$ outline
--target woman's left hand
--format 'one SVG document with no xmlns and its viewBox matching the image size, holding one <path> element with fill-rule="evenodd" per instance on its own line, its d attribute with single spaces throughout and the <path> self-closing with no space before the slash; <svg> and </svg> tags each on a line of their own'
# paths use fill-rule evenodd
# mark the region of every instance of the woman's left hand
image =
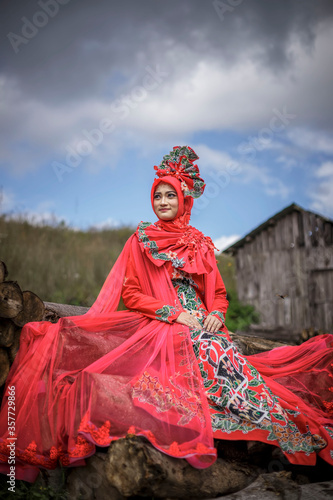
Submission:
<svg viewBox="0 0 333 500">
<path fill-rule="evenodd" d="M 204 323 L 204 329 L 208 332 L 212 333 L 216 333 L 221 327 L 223 323 L 218 319 L 212 315 L 208 315 Z"/>
</svg>

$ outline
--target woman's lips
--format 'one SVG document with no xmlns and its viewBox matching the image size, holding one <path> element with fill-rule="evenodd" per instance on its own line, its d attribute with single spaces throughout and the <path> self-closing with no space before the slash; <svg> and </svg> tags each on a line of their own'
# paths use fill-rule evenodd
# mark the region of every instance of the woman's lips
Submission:
<svg viewBox="0 0 333 500">
<path fill-rule="evenodd" d="M 166 208 L 164 209 L 160 209 L 160 212 L 165 212 L 169 210 L 170 209 Z"/>
</svg>

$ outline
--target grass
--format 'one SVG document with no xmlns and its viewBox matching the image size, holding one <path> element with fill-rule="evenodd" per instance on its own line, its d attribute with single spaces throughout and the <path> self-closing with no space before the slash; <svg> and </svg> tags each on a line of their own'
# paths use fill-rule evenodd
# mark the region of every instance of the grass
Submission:
<svg viewBox="0 0 333 500">
<path fill-rule="evenodd" d="M 64 224 L 36 226 L 22 220 L 11 220 L 1 215 L 0 220 L 0 259 L 6 263 L 9 274 L 8 278 L 18 282 L 22 290 L 30 290 L 39 295 L 41 299 L 45 301 L 87 306 L 92 305 L 108 273 L 133 230 L 125 227 L 120 229 L 97 231 L 78 231 L 68 228 Z"/>
<path fill-rule="evenodd" d="M 6 263 L 9 274 L 8 279 L 18 282 L 22 290 L 30 290 L 35 293 L 44 301 L 86 306 L 91 306 L 96 298 L 105 279 L 120 253 L 126 241 L 133 232 L 135 228 L 123 227 L 118 229 L 78 231 L 68 227 L 63 223 L 55 223 L 51 225 L 35 225 L 28 222 L 23 218 L 14 219 L 2 214 L 0 218 L 0 259 Z M 226 286 L 230 303 L 227 319 L 227 327 L 233 331 L 243 330 L 256 319 L 253 308 L 239 304 L 237 297 L 234 258 L 222 254 L 217 257 L 218 266 Z"/>
</svg>

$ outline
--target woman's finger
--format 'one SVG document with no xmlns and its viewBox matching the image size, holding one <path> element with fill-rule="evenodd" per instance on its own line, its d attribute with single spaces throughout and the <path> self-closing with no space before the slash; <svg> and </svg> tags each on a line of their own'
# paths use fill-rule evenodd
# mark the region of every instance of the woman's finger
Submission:
<svg viewBox="0 0 333 500">
<path fill-rule="evenodd" d="M 205 326 L 209 327 L 213 325 L 214 321 L 214 317 L 209 315 L 208 315 L 205 321 Z"/>
<path fill-rule="evenodd" d="M 192 328 L 197 328 L 201 329 L 201 326 L 197 319 L 192 315 L 190 313 L 186 313 L 185 319 L 185 323 L 187 327 L 188 326 Z"/>
<path fill-rule="evenodd" d="M 205 324 L 205 329 L 209 332 L 211 332 L 213 328 L 214 324 L 213 322 L 214 318 L 210 316 L 209 315 L 206 319 Z"/>
<path fill-rule="evenodd" d="M 219 320 L 213 316 L 208 315 L 206 319 L 204 324 L 204 328 L 208 331 L 212 333 L 214 333 L 217 331 L 218 331 L 222 324 L 220 320 Z"/>
</svg>

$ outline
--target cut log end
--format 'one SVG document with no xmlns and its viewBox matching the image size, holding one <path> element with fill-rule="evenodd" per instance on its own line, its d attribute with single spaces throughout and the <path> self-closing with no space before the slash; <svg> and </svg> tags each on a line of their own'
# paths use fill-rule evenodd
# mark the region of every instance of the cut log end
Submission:
<svg viewBox="0 0 333 500">
<path fill-rule="evenodd" d="M 21 312 L 23 308 L 23 295 L 21 290 L 17 282 L 13 281 L 4 281 L 0 283 L 0 317 L 5 318 L 13 318 Z"/>
<path fill-rule="evenodd" d="M 43 302 L 37 295 L 30 291 L 23 291 L 23 308 L 20 313 L 13 318 L 13 322 L 20 327 L 24 326 L 26 323 L 34 321 L 40 321 L 44 318 L 45 307 Z"/>
</svg>

